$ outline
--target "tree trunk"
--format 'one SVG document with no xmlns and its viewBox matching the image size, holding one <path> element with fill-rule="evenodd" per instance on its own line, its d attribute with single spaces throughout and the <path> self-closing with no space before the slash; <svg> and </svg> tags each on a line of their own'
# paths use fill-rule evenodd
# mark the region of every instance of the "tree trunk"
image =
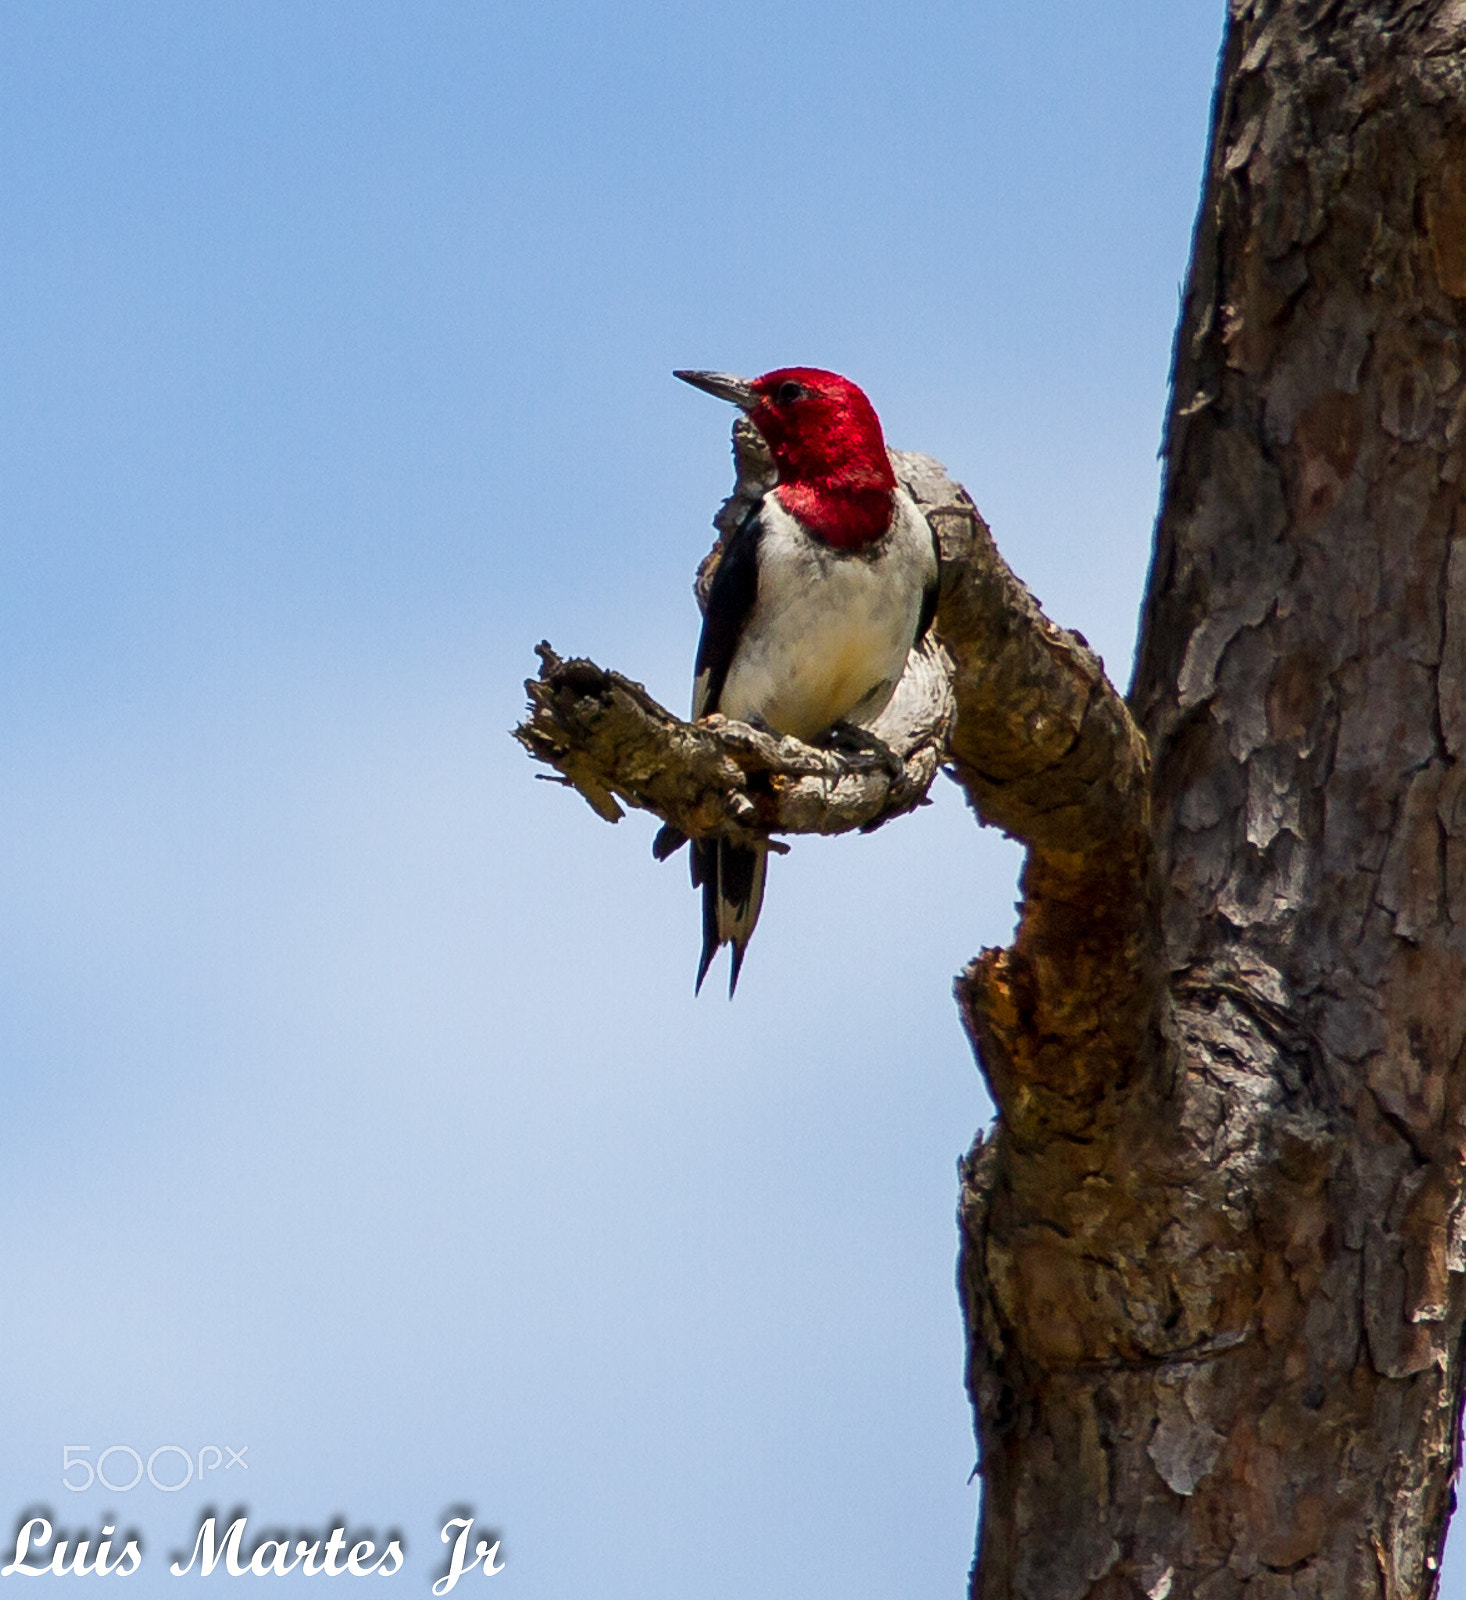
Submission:
<svg viewBox="0 0 1466 1600">
<path fill-rule="evenodd" d="M 1209 166 L 1175 361 L 1163 497 L 1131 709 L 1152 751 L 1150 811 L 1064 853 L 1032 849 L 1016 945 L 984 956 L 959 981 L 959 997 L 1001 1114 L 965 1164 L 961 1271 L 983 1479 L 982 1524 L 971 1592 L 984 1600 L 1409 1597 L 1433 1594 L 1459 1453 L 1466 1242 L 1466 764 L 1466 513 L 1461 512 L 1466 300 L 1466 0 L 1234 0 L 1220 71 Z M 953 750 L 977 804 L 990 777 L 960 688 Z"/>
</svg>

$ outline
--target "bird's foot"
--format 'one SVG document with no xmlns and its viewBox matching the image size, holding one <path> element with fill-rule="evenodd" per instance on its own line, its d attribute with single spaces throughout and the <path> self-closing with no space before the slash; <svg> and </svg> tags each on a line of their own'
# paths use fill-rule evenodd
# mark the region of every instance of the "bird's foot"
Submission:
<svg viewBox="0 0 1466 1600">
<path fill-rule="evenodd" d="M 868 755 L 874 757 L 895 781 L 905 776 L 905 765 L 899 756 L 880 738 L 868 729 L 853 723 L 842 721 L 833 725 L 825 737 L 826 746 L 837 753 L 849 755 Z"/>
</svg>

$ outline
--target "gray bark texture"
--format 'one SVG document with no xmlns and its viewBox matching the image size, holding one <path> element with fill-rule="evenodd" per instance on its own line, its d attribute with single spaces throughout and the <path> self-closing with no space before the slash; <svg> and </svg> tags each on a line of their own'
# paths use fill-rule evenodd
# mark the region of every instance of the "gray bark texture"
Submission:
<svg viewBox="0 0 1466 1600">
<path fill-rule="evenodd" d="M 1434 1594 L 1459 1455 L 1466 1270 L 1466 528 L 1461 470 L 1466 414 L 1466 0 L 1232 0 L 1165 437 L 1166 480 L 1133 693 L 1122 701 L 1082 639 L 1050 623 L 1002 561 L 970 499 L 925 457 L 892 455 L 942 540 L 941 646 L 914 661 L 885 737 L 892 757 L 836 755 L 713 718 L 689 727 L 618 675 L 544 650 L 521 742 L 610 818 L 624 802 L 657 811 L 675 832 L 739 837 L 875 826 L 918 802 L 942 761 L 981 817 L 1027 845 L 1020 921 L 1011 947 L 984 952 L 957 981 L 959 1006 L 999 1112 L 962 1166 L 960 1279 L 984 1491 L 973 1600 L 1412 1600 Z M 767 469 L 745 431 L 725 524 Z"/>
</svg>

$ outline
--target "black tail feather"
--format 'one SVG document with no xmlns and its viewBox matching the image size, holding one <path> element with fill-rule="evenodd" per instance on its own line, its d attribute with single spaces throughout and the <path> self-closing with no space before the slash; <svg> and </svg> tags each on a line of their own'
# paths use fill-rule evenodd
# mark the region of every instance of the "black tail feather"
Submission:
<svg viewBox="0 0 1466 1600">
<path fill-rule="evenodd" d="M 691 874 L 693 885 L 703 890 L 703 942 L 695 992 L 699 992 L 717 950 L 725 943 L 732 944 L 729 996 L 734 995 L 746 948 L 761 909 L 768 852 L 719 840 L 693 840 L 691 855 Z"/>
<path fill-rule="evenodd" d="M 718 875 L 717 862 L 719 845 L 717 841 L 693 840 L 690 853 L 691 878 L 693 887 L 702 887 L 703 941 L 694 994 L 699 994 L 704 980 L 719 946 L 717 892 Z"/>
</svg>

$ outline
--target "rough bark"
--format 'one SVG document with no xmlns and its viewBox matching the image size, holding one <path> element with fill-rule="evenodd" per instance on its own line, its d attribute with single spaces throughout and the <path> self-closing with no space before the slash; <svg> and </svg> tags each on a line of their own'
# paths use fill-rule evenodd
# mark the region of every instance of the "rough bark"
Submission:
<svg viewBox="0 0 1466 1600">
<path fill-rule="evenodd" d="M 722 721 L 684 724 L 614 673 L 545 655 L 521 739 L 609 816 L 619 795 L 685 832 L 750 837 L 875 825 L 917 802 L 941 758 L 982 817 L 1026 843 L 1020 925 L 1009 949 L 985 952 L 957 981 L 960 1007 L 999 1112 L 963 1166 L 961 1282 L 983 1482 L 982 1524 L 971 1592 L 984 1600 L 1265 1600 L 1433 1594 L 1458 1457 L 1466 1296 L 1466 520 L 1460 487 L 1466 390 L 1466 0 L 1233 0 L 1218 82 L 1207 178 L 1175 360 L 1163 500 L 1134 688 L 1127 708 L 1080 637 L 1051 624 L 1002 561 L 969 499 L 924 457 L 892 455 L 944 546 L 940 645 L 912 674 L 951 687 L 886 731 L 897 760 L 823 752 Z M 767 481 L 767 461 L 744 429 L 724 526 Z"/>
<path fill-rule="evenodd" d="M 539 678 L 527 681 L 531 713 L 515 734 L 531 755 L 556 769 L 606 821 L 616 822 L 624 813 L 620 802 L 659 814 L 679 836 L 724 836 L 744 842 L 764 841 L 774 832 L 834 833 L 874 827 L 922 802 L 940 764 L 952 711 L 947 664 L 936 642 L 910 659 L 897 705 L 875 730 L 887 749 L 843 754 L 767 733 L 715 714 L 691 725 L 659 705 L 641 685 L 585 659 L 562 661 L 547 643 L 536 648 L 542 662 Z"/>
<path fill-rule="evenodd" d="M 964 1282 L 986 1493 L 974 1595 L 1076 1600 L 1081 1596 L 1426 1596 L 1433 1591 L 1457 1459 L 1461 1382 L 1466 1002 L 1466 530 L 1459 515 L 1466 279 L 1466 4 L 1269 2 L 1235 5 L 1223 55 L 1209 169 L 1173 378 L 1166 484 L 1132 703 L 1154 751 L 1153 823 L 1167 982 L 1155 1038 L 1166 1069 L 1118 1079 L 1091 1134 L 1064 1151 L 1020 1136 L 1002 1089 L 1002 1050 L 981 1036 L 1003 1113 L 992 1142 L 973 1151 L 964 1187 Z"/>
</svg>

